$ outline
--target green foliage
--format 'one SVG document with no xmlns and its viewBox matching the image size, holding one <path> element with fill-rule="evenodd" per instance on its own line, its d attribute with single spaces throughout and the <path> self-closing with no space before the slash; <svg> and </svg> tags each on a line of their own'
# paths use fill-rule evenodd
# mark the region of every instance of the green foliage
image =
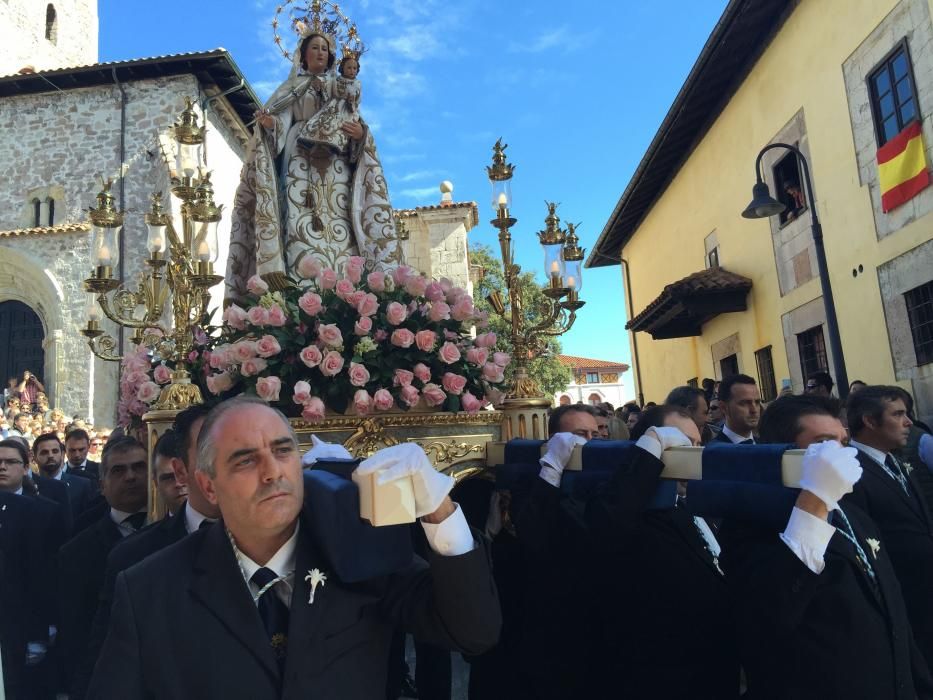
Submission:
<svg viewBox="0 0 933 700">
<path fill-rule="evenodd" d="M 470 250 L 470 264 L 484 267 L 485 275 L 474 288 L 474 301 L 477 309 L 489 312 L 489 329 L 498 335 L 497 348 L 506 352 L 513 353 L 510 335 L 510 323 L 495 313 L 485 298 L 495 290 L 502 294 L 503 302 L 509 304 L 501 259 L 486 245 L 471 245 Z M 557 357 L 561 352 L 561 344 L 558 338 L 548 338 L 545 344 L 546 352 L 529 363 L 529 375 L 537 381 L 546 395 L 552 395 L 565 389 L 573 378 L 570 369 L 560 364 Z M 523 272 L 519 279 L 524 301 L 523 311 L 526 327 L 540 322 L 542 318 L 539 308 L 547 300 L 531 272 Z M 505 371 L 506 381 L 511 381 L 514 359 Z"/>
</svg>

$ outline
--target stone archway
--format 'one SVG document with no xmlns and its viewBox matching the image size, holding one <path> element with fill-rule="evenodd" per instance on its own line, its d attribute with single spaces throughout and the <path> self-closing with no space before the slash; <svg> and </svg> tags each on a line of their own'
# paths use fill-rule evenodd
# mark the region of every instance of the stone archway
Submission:
<svg viewBox="0 0 933 700">
<path fill-rule="evenodd" d="M 64 303 L 64 297 L 42 266 L 29 256 L 7 246 L 0 246 L 0 301 L 20 301 L 37 314 L 42 324 L 44 333 L 43 347 L 44 355 L 43 379 L 50 401 L 54 406 L 60 395 L 61 374 L 59 370 L 62 364 L 64 325 L 61 310 Z"/>
</svg>

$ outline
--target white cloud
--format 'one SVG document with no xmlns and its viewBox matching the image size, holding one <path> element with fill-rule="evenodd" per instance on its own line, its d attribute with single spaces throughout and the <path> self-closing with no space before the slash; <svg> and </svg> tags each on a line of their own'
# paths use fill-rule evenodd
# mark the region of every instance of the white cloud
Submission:
<svg viewBox="0 0 933 700">
<path fill-rule="evenodd" d="M 562 26 L 545 31 L 530 41 L 522 42 L 514 41 L 510 43 L 509 50 L 516 53 L 538 53 L 559 46 L 561 43 L 566 41 L 569 47 L 571 40 L 571 36 L 566 26 Z"/>
<path fill-rule="evenodd" d="M 439 175 L 439 171 L 435 170 L 419 170 L 421 171 L 410 172 L 396 179 L 400 182 L 411 182 L 419 180 L 423 180 L 429 178 L 436 177 Z"/>
<path fill-rule="evenodd" d="M 440 192 L 438 186 L 433 186 L 431 187 L 413 188 L 401 190 L 399 194 L 404 197 L 409 197 L 409 198 L 422 200 L 430 196 L 435 196 L 439 198 Z"/>
</svg>

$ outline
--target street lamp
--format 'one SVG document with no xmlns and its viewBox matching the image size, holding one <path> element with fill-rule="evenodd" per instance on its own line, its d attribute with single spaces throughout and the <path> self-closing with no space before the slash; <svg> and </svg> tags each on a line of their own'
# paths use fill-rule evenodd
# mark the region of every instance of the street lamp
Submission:
<svg viewBox="0 0 933 700">
<path fill-rule="evenodd" d="M 800 150 L 793 145 L 782 143 L 773 143 L 764 147 L 757 156 L 755 165 L 756 183 L 753 188 L 753 199 L 742 213 L 743 217 L 751 219 L 766 218 L 779 214 L 786 208 L 784 204 L 771 197 L 768 186 L 762 179 L 761 170 L 761 161 L 764 154 L 775 148 L 782 148 L 794 152 L 802 166 L 808 204 L 811 220 L 811 230 L 816 252 L 819 276 L 821 285 L 831 354 L 835 368 L 837 385 L 840 398 L 845 399 L 848 393 L 849 384 L 842 347 L 833 295 L 826 258 L 821 225 L 818 219 L 814 194 L 810 178 L 808 162 Z"/>
</svg>

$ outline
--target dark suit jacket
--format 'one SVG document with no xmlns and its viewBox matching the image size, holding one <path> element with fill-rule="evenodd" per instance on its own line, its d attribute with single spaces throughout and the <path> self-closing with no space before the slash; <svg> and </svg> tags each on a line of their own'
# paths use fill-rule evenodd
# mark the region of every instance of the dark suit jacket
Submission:
<svg viewBox="0 0 933 700">
<path fill-rule="evenodd" d="M 89 479 L 93 484 L 95 491 L 99 491 L 99 482 L 100 478 L 99 463 L 88 459 L 83 467 L 72 467 L 69 463 L 68 468 L 68 473 Z"/>
<path fill-rule="evenodd" d="M 738 697 L 739 667 L 730 621 L 727 587 L 689 514 L 679 509 L 649 510 L 664 465 L 645 450 L 636 449 L 628 462 L 617 467 L 605 485 L 583 505 L 561 496 L 559 490 L 537 478 L 530 500 L 515 523 L 531 571 L 526 609 L 523 670 L 535 688 L 535 698 L 589 697 L 726 699 Z"/>
<path fill-rule="evenodd" d="M 37 518 L 36 541 L 39 548 L 37 552 L 41 573 L 31 586 L 32 594 L 42 603 L 41 612 L 45 626 L 58 624 L 57 585 L 57 559 L 60 548 L 70 538 L 66 526 L 66 513 L 70 514 L 70 508 L 40 494 L 32 494 L 25 490 L 23 494 L 34 505 Z"/>
<path fill-rule="evenodd" d="M 617 468 L 608 483 L 587 503 L 586 522 L 597 551 L 603 554 L 595 579 L 599 586 L 596 599 L 606 603 L 601 616 L 601 633 L 596 653 L 605 655 L 599 666 L 609 672 L 602 685 L 605 696 L 710 700 L 737 698 L 739 690 L 739 661 L 730 614 L 731 604 L 727 583 L 690 513 L 683 508 L 652 509 L 648 507 L 658 487 L 664 464 L 648 452 L 637 448 L 629 462 Z"/>
<path fill-rule="evenodd" d="M 94 492 L 87 478 L 71 475 L 66 472 L 60 480 L 34 474 L 33 477 L 37 484 L 40 494 L 58 500 L 61 492 L 61 486 L 64 486 L 70 506 L 72 522 L 76 521 L 91 503 L 94 498 Z M 60 487 L 53 486 L 51 482 L 59 483 Z M 44 493 L 44 489 L 54 489 L 48 493 Z"/>
<path fill-rule="evenodd" d="M 740 646 L 749 687 L 748 697 L 757 700 L 826 700 L 830 698 L 882 698 L 893 700 L 933 697 L 933 686 L 924 660 L 913 639 L 908 616 L 889 554 L 892 550 L 869 517 L 851 503 L 842 506 L 862 547 L 874 566 L 880 591 L 876 593 L 857 560 L 855 547 L 839 533 L 833 535 L 824 557 L 825 569 L 818 575 L 811 572 L 773 531 L 727 520 L 719 531 L 723 549 L 722 564 L 733 589 Z M 882 539 L 876 558 L 866 538 Z"/>
<path fill-rule="evenodd" d="M 122 534 L 111 518 L 109 511 L 93 525 L 78 534 L 62 547 L 58 560 L 58 573 L 60 613 L 59 643 L 63 653 L 67 687 L 73 683 L 79 666 L 84 660 L 91 627 L 96 612 L 104 577 L 107 558 L 114 546 L 122 540 Z M 80 476 L 72 478 L 82 480 Z"/>
<path fill-rule="evenodd" d="M 37 488 L 39 495 L 54 501 L 61 506 L 61 514 L 64 530 L 64 541 L 70 540 L 74 525 L 73 512 L 68 488 L 66 483 L 32 472 L 31 477 Z"/>
<path fill-rule="evenodd" d="M 897 481 L 888 476 L 874 460 L 860 451 L 857 456 L 863 469 L 863 476 L 855 485 L 852 493 L 844 497 L 843 502 L 857 505 L 876 523 L 901 586 L 916 640 L 929 666 L 933 666 L 933 554 L 933 521 L 914 475 L 908 477 L 911 495 L 906 495 Z"/>
<path fill-rule="evenodd" d="M 485 544 L 480 540 L 472 552 L 456 557 L 431 556 L 430 567 L 420 558 L 399 573 L 349 585 L 330 575 L 325 585 L 317 589 L 313 606 L 308 603 L 309 589 L 303 575 L 314 567 L 329 572 L 304 518 L 298 537 L 287 656 L 284 674 L 280 674 L 259 615 L 222 525 L 200 530 L 118 575 L 109 633 L 96 668 L 89 693 L 90 698 L 185 700 L 196 697 L 253 700 L 314 698 L 318 700 L 372 700 L 384 697 L 389 643 L 394 626 L 400 624 L 422 640 L 453 649 L 477 654 L 495 644 L 501 620 Z"/>
<path fill-rule="evenodd" d="M 27 497 L 0 491 L 0 598 L 3 602 L 0 618 L 0 644 L 2 655 L 4 685 L 12 697 L 21 697 L 16 692 L 23 692 L 22 697 L 27 697 L 22 689 L 25 667 L 26 643 L 32 641 L 47 641 L 48 629 L 42 613 L 44 602 L 31 588 L 43 577 L 43 566 L 40 560 L 40 516 L 35 501 Z"/>
<path fill-rule="evenodd" d="M 731 439 L 724 433 L 725 432 L 721 430 L 715 434 L 709 442 L 719 442 L 727 444 L 736 444 L 738 443 L 733 443 Z"/>
<path fill-rule="evenodd" d="M 71 700 L 79 700 L 85 696 L 99 655 L 105 641 L 109 625 L 116 577 L 121 572 L 142 561 L 151 555 L 179 541 L 188 534 L 185 525 L 185 511 L 188 504 L 184 504 L 175 516 L 153 523 L 132 536 L 124 538 L 115 545 L 108 556 L 96 612 L 93 620 L 83 663 L 78 665 L 71 688 Z"/>
</svg>

